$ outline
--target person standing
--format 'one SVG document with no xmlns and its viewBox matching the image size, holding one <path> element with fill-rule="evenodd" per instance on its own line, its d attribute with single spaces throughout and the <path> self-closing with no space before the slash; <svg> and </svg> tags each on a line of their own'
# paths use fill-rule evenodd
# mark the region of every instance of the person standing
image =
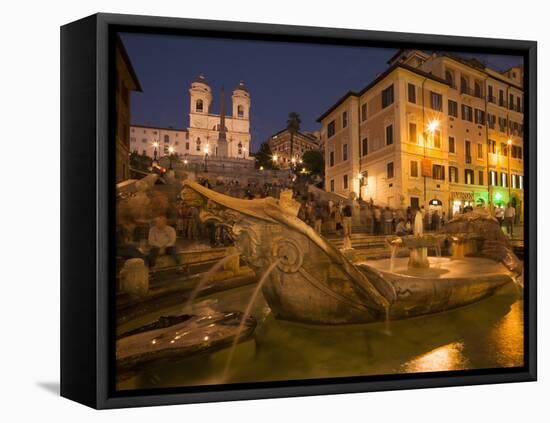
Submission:
<svg viewBox="0 0 550 423">
<path fill-rule="evenodd" d="M 495 208 L 494 213 L 495 217 L 498 221 L 499 222 L 499 226 L 502 228 L 503 223 L 504 219 L 504 208 L 500 205 Z"/>
<path fill-rule="evenodd" d="M 508 234 L 511 237 L 513 237 L 513 227 L 515 219 L 516 212 L 514 207 L 509 202 L 504 212 L 504 219 L 505 221 Z"/>
<path fill-rule="evenodd" d="M 375 235 L 380 235 L 381 233 L 381 222 L 382 214 L 380 208 L 381 207 L 375 206 L 373 213 L 374 217 L 374 231 Z"/>
</svg>

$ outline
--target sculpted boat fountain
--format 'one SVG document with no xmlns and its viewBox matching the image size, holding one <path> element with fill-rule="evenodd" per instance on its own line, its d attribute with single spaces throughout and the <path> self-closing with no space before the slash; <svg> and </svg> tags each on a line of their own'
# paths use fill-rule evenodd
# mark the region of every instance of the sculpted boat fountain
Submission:
<svg viewBox="0 0 550 423">
<path fill-rule="evenodd" d="M 419 266 L 401 262 L 391 273 L 389 260 L 379 260 L 371 262 L 353 263 L 331 244 L 297 217 L 300 204 L 293 200 L 291 191 L 281 193 L 280 199 L 269 198 L 249 200 L 238 199 L 215 192 L 197 183 L 185 181 L 181 196 L 186 202 L 201 207 L 200 219 L 204 221 L 215 220 L 227 226 L 242 257 L 260 278 L 266 269 L 277 262 L 262 288 L 262 293 L 276 318 L 306 323 L 327 324 L 361 323 L 404 318 L 447 310 L 477 301 L 493 293 L 498 288 L 513 281 L 513 273 L 499 262 L 488 258 L 464 259 L 460 263 L 455 260 L 428 257 L 424 250 L 417 252 L 421 256 L 411 261 Z M 405 239 L 404 243 L 417 243 L 412 248 L 426 249 L 423 240 Z"/>
</svg>

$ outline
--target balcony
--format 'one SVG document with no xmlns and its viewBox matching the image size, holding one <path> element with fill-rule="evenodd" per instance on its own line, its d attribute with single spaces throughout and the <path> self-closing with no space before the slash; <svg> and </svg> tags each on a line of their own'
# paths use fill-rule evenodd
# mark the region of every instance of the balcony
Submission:
<svg viewBox="0 0 550 423">
<path fill-rule="evenodd" d="M 489 95 L 487 97 L 487 101 L 491 103 L 496 104 L 497 100 L 495 96 Z"/>
<path fill-rule="evenodd" d="M 471 155 L 467 155 L 466 157 L 465 155 L 465 163 L 467 164 L 471 164 L 472 162 L 472 157 Z"/>
<path fill-rule="evenodd" d="M 499 100 L 498 105 L 501 107 L 507 108 L 507 102 L 503 100 Z"/>
</svg>

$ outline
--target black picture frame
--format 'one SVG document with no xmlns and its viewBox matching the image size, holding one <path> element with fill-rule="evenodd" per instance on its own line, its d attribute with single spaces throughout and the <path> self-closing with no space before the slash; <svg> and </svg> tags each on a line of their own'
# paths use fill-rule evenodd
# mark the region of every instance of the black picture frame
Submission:
<svg viewBox="0 0 550 423">
<path fill-rule="evenodd" d="M 536 256 L 537 234 L 536 170 L 537 110 L 537 43 L 528 41 L 326 28 L 110 14 L 99 13 L 63 26 L 61 34 L 61 395 L 97 409 L 344 393 L 532 381 L 537 379 L 537 277 Z M 525 217 L 525 366 L 521 368 L 392 375 L 212 386 L 117 393 L 113 388 L 114 339 L 112 335 L 113 289 L 109 281 L 114 271 L 113 257 L 114 163 L 114 148 L 110 140 L 114 130 L 112 81 L 114 72 L 112 64 L 114 36 L 118 31 L 198 35 L 227 38 L 293 41 L 379 47 L 412 47 L 430 50 L 454 50 L 519 55 L 524 57 L 525 70 L 524 93 L 526 210 Z"/>
</svg>

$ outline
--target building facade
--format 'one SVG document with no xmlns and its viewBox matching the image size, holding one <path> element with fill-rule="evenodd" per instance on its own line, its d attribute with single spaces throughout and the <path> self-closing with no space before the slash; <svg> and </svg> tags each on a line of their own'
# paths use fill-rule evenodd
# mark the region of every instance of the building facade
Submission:
<svg viewBox="0 0 550 423">
<path fill-rule="evenodd" d="M 321 136 L 325 144 L 326 190 L 348 195 L 353 192 L 362 198 L 384 206 L 417 208 L 423 205 L 427 208 L 437 209 L 451 215 L 466 206 L 485 206 L 504 205 L 511 201 L 522 218 L 524 180 L 523 157 L 523 69 L 519 66 L 501 74 L 478 62 L 447 55 L 429 55 L 417 50 L 400 51 L 390 60 L 388 69 L 360 92 L 349 92 L 319 118 L 322 125 Z"/>
<path fill-rule="evenodd" d="M 220 114 L 211 113 L 213 98 L 212 90 L 202 75 L 190 85 L 189 94 L 190 107 L 189 124 L 186 128 L 165 128 L 142 125 L 132 125 L 130 132 L 130 150 L 155 158 L 155 150 L 158 158 L 174 153 L 181 157 L 190 156 L 211 156 L 233 158 L 250 159 L 250 94 L 242 81 L 232 92 L 232 106 L 231 115 L 226 117 L 223 88 L 220 97 Z M 220 139 L 224 140 L 224 147 L 220 148 Z M 223 129 L 219 123 L 224 122 Z"/>
<path fill-rule="evenodd" d="M 271 136 L 268 141 L 269 146 L 275 160 L 279 168 L 286 169 L 293 165 L 301 162 L 303 154 L 307 151 L 314 150 L 320 150 L 320 132 L 304 132 L 298 131 L 292 134 L 287 128 Z"/>
<path fill-rule="evenodd" d="M 132 65 L 121 40 L 117 38 L 115 51 L 116 71 L 115 106 L 117 127 L 115 136 L 116 150 L 116 183 L 129 179 L 129 155 L 131 150 L 130 135 L 130 113 L 131 109 L 130 104 L 131 100 L 130 91 L 141 91 L 141 87 Z"/>
</svg>

